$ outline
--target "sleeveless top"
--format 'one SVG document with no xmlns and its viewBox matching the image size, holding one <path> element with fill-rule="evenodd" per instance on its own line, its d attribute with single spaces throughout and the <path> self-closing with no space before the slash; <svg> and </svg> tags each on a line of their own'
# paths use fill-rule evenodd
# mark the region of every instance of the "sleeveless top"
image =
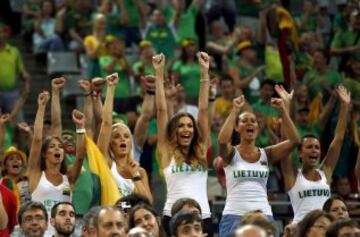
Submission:
<svg viewBox="0 0 360 237">
<path fill-rule="evenodd" d="M 112 175 L 114 178 L 119 190 L 121 194 L 121 196 L 125 196 L 129 195 L 133 193 L 135 189 L 135 185 L 132 179 L 127 179 L 121 176 L 118 171 L 117 168 L 115 161 L 112 162 L 111 171 Z"/>
<path fill-rule="evenodd" d="M 331 197 L 331 192 L 325 175 L 323 171 L 317 169 L 317 172 L 320 174 L 321 178 L 320 180 L 316 181 L 307 180 L 303 175 L 301 170 L 298 170 L 298 172 L 294 186 L 288 191 L 288 192 L 294 213 L 294 218 L 293 223 L 299 223 L 307 213 L 314 209 L 321 209 L 326 200 Z"/>
<path fill-rule="evenodd" d="M 224 168 L 226 177 L 227 197 L 223 215 L 237 215 L 241 216 L 249 211 L 256 210 L 261 210 L 266 215 L 272 216 L 272 211 L 268 201 L 266 184 L 269 176 L 268 160 L 264 149 L 260 148 L 260 157 L 258 161 L 251 163 L 244 160 L 235 146 L 235 153 L 231 163 Z"/>
<path fill-rule="evenodd" d="M 62 183 L 56 186 L 55 186 L 50 182 L 47 179 L 44 171 L 42 171 L 42 175 L 38 184 L 34 191 L 32 193 L 32 201 L 37 201 L 43 203 L 48 213 L 49 219 L 48 228 L 44 236 L 47 237 L 54 235 L 55 231 L 54 227 L 50 223 L 50 217 L 51 209 L 56 203 L 65 201 L 67 202 L 71 202 L 71 189 L 70 184 L 66 175 L 62 175 Z"/>
<path fill-rule="evenodd" d="M 202 215 L 202 219 L 209 218 L 211 216 L 207 193 L 207 181 L 208 173 L 207 168 L 200 164 L 190 165 L 184 162 L 180 164 L 176 164 L 175 160 L 176 159 L 172 158 L 170 163 L 167 167 L 163 169 L 164 176 L 166 181 L 167 189 L 167 197 L 163 212 L 163 214 L 167 216 L 171 216 L 171 209 L 173 205 L 178 199 L 183 198 L 191 198 L 197 201 L 201 207 Z"/>
</svg>

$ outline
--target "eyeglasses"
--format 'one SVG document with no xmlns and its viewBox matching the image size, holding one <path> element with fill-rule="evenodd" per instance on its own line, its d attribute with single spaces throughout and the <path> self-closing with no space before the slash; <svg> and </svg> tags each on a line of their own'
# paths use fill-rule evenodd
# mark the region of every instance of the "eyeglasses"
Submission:
<svg viewBox="0 0 360 237">
<path fill-rule="evenodd" d="M 45 220 L 45 217 L 41 215 L 38 215 L 34 216 L 27 216 L 21 220 L 25 223 L 29 223 L 35 221 L 35 222 L 39 222 Z"/>
</svg>

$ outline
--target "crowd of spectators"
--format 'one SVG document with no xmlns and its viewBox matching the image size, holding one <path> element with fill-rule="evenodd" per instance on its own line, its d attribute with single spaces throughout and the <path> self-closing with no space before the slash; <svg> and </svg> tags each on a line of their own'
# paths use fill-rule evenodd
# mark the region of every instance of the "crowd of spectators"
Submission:
<svg viewBox="0 0 360 237">
<path fill-rule="evenodd" d="M 231 235 L 220 232 L 220 236 L 314 236 L 351 236 L 343 233 L 359 233 L 360 202 L 360 1 L 354 0 L 117 0 L 0 0 L 0 159 L 1 163 L 0 188 L 0 236 L 111 236 L 116 233 L 120 236 L 210 236 L 217 235 L 221 212 L 209 214 L 203 200 L 192 200 L 201 197 L 202 189 L 193 181 L 194 195 L 184 197 L 173 190 L 176 185 L 167 172 L 180 173 L 185 169 L 206 170 L 207 196 L 211 211 L 225 200 L 233 187 L 226 172 L 236 155 L 229 144 L 239 148 L 239 157 L 252 156 L 252 150 L 242 147 L 247 137 L 236 124 L 244 118 L 256 119 L 256 135 L 252 147 L 264 148 L 268 160 L 261 160 L 263 150 L 259 149 L 259 159 L 270 168 L 266 184 L 267 197 L 273 210 L 273 216 L 259 208 L 252 208 L 231 226 Z M 38 94 L 36 118 L 25 118 L 23 112 L 28 109 L 27 99 L 33 81 L 19 50 L 8 42 L 15 37 L 20 38 L 38 61 L 37 67 L 46 67 L 46 62 L 39 60 L 49 53 L 70 52 L 86 60 L 86 79 L 78 81 L 84 108 L 75 108 L 71 115 L 75 128 L 62 128 L 63 108 L 62 92 L 68 80 L 63 77 L 51 78 L 51 91 Z M 324 201 L 314 200 L 307 210 L 304 203 L 294 204 L 299 176 L 314 183 L 322 181 L 332 189 Z M 180 129 L 183 116 L 190 118 L 199 139 L 189 145 L 190 149 L 183 154 L 182 143 L 187 144 L 188 134 Z M 278 216 L 276 202 L 288 203 L 287 192 L 294 209 L 285 206 L 285 215 Z M 241 115 L 232 121 L 233 115 L 249 110 L 252 115 Z M 205 146 L 204 159 L 195 159 Z M 184 162 L 184 166 L 173 166 L 173 161 Z M 103 161 L 92 161 L 94 156 L 101 156 Z M 51 199 L 46 192 L 49 187 L 53 189 Z M 302 197 L 317 196 L 304 192 Z M 290 148 L 277 146 L 287 142 Z"/>
</svg>

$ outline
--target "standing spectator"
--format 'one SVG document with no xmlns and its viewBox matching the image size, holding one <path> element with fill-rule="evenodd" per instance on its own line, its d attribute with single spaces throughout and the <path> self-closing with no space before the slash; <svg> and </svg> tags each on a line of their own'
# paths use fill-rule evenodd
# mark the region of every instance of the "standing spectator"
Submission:
<svg viewBox="0 0 360 237">
<path fill-rule="evenodd" d="M 25 69 L 22 58 L 17 48 L 14 47 L 7 43 L 7 39 L 10 32 L 8 27 L 0 22 L 0 86 L 0 109 L 2 113 L 11 113 L 19 96 L 19 93 L 17 89 L 17 77 L 20 76 L 24 80 L 25 86 L 29 86 L 30 82 L 30 76 Z M 19 118 L 23 117 L 20 113 Z"/>
<path fill-rule="evenodd" d="M 165 17 L 163 12 L 159 9 L 155 9 L 152 14 L 152 18 L 151 22 L 147 27 L 145 31 L 145 39 L 151 42 L 155 49 L 156 53 L 163 53 L 167 58 L 172 59 L 175 55 L 175 36 L 176 34 L 174 28 L 166 23 Z"/>
<path fill-rule="evenodd" d="M 194 0 L 190 1 L 182 0 L 173 0 L 174 10 L 175 8 L 175 13 L 173 19 L 173 23 L 177 33 L 176 38 L 176 42 L 179 43 L 183 42 L 184 39 L 190 38 L 195 40 L 195 42 L 199 42 L 198 37 L 196 33 L 196 24 L 197 14 L 200 8 L 201 4 L 203 0 Z"/>
<path fill-rule="evenodd" d="M 142 0 L 117 0 L 121 18 L 123 35 L 127 47 L 131 47 L 132 43 L 137 44 L 141 41 L 142 37 L 141 38 L 140 28 L 145 28 L 146 20 L 146 15 L 145 11 L 146 11 L 144 3 Z"/>
<path fill-rule="evenodd" d="M 111 35 L 106 37 L 106 46 L 108 51 L 108 55 L 101 56 L 99 60 L 101 72 L 101 76 L 104 77 L 114 72 L 119 73 L 119 81 L 116 86 L 115 93 L 115 100 L 114 111 L 120 113 L 122 109 L 126 107 L 126 103 L 127 99 L 131 94 L 130 79 L 131 71 L 131 67 L 125 55 L 125 43 Z"/>
<path fill-rule="evenodd" d="M 35 202 L 31 201 L 23 205 L 20 209 L 18 213 L 18 218 L 19 224 L 23 233 L 24 233 L 25 237 L 43 237 L 46 230 L 48 226 L 48 214 L 43 204 L 39 202 Z"/>
<path fill-rule="evenodd" d="M 55 30 L 56 24 L 56 20 L 54 14 L 55 9 L 53 3 L 54 2 L 50 0 L 46 0 L 42 2 L 41 9 L 41 14 L 37 18 L 34 23 L 34 30 L 33 39 L 34 53 L 36 54 L 45 53 L 49 51 L 60 51 L 64 50 L 64 46 L 61 38 L 57 35 Z"/>
<path fill-rule="evenodd" d="M 310 31 L 314 32 L 316 30 L 317 26 L 317 22 L 316 9 L 317 9 L 314 3 L 310 0 L 304 0 L 303 3 L 303 13 L 299 16 L 294 19 L 296 23 L 297 27 L 300 32 L 306 32 Z"/>
<path fill-rule="evenodd" d="M 331 51 L 330 51 L 332 55 L 341 57 L 339 68 L 341 70 L 345 70 L 347 63 L 350 58 L 350 56 L 360 60 L 360 9 L 356 8 L 352 10 L 350 18 L 350 25 L 349 29 L 342 31 L 336 33 L 333 40 L 331 44 Z"/>
<path fill-rule="evenodd" d="M 92 34 L 85 37 L 83 45 L 84 45 L 85 51 L 88 58 L 88 78 L 92 78 L 101 76 L 101 72 L 99 62 L 99 57 L 107 55 L 107 51 L 105 43 L 106 33 L 106 20 L 105 15 L 101 14 L 96 14 L 93 20 L 93 30 Z"/>
<path fill-rule="evenodd" d="M 186 39 L 182 41 L 182 46 L 180 58 L 175 61 L 172 67 L 172 71 L 175 76 L 177 80 L 184 88 L 186 92 L 187 101 L 192 104 L 196 104 L 198 93 L 200 86 L 200 81 L 196 79 L 200 77 L 200 68 L 196 60 L 196 54 L 197 50 L 196 41 L 193 39 Z"/>
<path fill-rule="evenodd" d="M 220 87 L 221 95 L 215 99 L 214 104 L 215 113 L 220 115 L 223 120 L 225 120 L 230 113 L 231 110 L 233 105 L 233 100 L 235 97 L 235 89 L 233 80 L 230 76 L 226 75 L 225 75 L 220 78 L 219 87 Z"/>
<path fill-rule="evenodd" d="M 349 21 L 351 10 L 351 4 L 347 2 L 349 1 L 347 0 L 336 0 L 337 10 L 333 21 L 333 25 L 334 33 L 336 33 L 342 31 L 347 31 L 349 27 Z"/>
<path fill-rule="evenodd" d="M 92 5 L 91 0 L 77 0 L 73 9 L 67 9 L 65 19 L 61 19 L 63 20 L 62 24 L 65 24 L 63 29 L 67 35 L 69 41 L 68 44 L 68 48 L 73 51 L 77 52 L 81 52 L 83 49 L 83 40 L 87 35 L 91 34 L 92 26 L 92 19 L 93 9 Z"/>
<path fill-rule="evenodd" d="M 54 237 L 71 237 L 75 229 L 75 213 L 74 206 L 69 202 L 59 202 L 52 207 L 51 214 L 50 222 L 53 227 L 54 227 L 55 231 Z"/>
</svg>

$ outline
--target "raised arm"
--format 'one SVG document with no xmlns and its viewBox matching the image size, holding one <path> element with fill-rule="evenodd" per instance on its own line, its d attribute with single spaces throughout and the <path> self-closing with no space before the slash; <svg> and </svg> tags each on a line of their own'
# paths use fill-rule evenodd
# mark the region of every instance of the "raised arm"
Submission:
<svg viewBox="0 0 360 237">
<path fill-rule="evenodd" d="M 106 85 L 106 81 L 101 78 L 93 78 L 91 82 L 91 86 L 93 94 L 92 99 L 93 108 L 95 125 L 94 128 L 94 139 L 92 140 L 96 141 L 97 140 L 102 122 L 102 115 L 103 105 L 101 95 L 102 88 L 105 83 Z"/>
<path fill-rule="evenodd" d="M 233 106 L 231 111 L 229 115 L 225 121 L 219 133 L 218 137 L 219 149 L 219 154 L 222 158 L 225 166 L 231 163 L 233 155 L 234 150 L 232 146 L 231 142 L 233 131 L 236 125 L 236 121 L 240 111 L 243 107 L 245 103 L 245 99 L 243 95 L 241 95 L 241 96 L 234 99 L 233 102 Z"/>
<path fill-rule="evenodd" d="M 52 79 L 51 85 L 52 89 L 51 108 L 51 135 L 61 137 L 62 129 L 61 109 L 60 102 L 60 94 L 62 89 L 65 85 L 66 81 L 64 77 L 62 77 L 58 78 Z"/>
<path fill-rule="evenodd" d="M 288 139 L 275 145 L 266 147 L 265 150 L 269 158 L 269 163 L 275 163 L 281 159 L 287 157 L 295 146 L 300 143 L 300 137 L 294 124 L 289 114 L 290 105 L 293 92 L 289 95 L 286 91 L 282 86 L 276 85 L 275 89 L 281 98 L 281 99 L 276 98 L 272 98 L 271 102 L 272 106 L 278 109 L 281 114 L 282 119 L 282 123 L 286 132 L 288 132 L 285 135 Z"/>
<path fill-rule="evenodd" d="M 75 161 L 68 171 L 67 174 L 70 184 L 75 184 L 76 181 L 81 171 L 85 150 L 85 137 L 84 139 L 85 131 L 85 118 L 84 114 L 77 110 L 73 110 L 72 115 L 73 122 L 75 123 L 76 127 L 76 157 Z"/>
<path fill-rule="evenodd" d="M 33 191 L 37 185 L 40 179 L 41 171 L 40 164 L 41 154 L 41 150 L 43 135 L 43 125 L 46 106 L 50 97 L 49 92 L 45 91 L 39 94 L 38 99 L 38 107 L 34 123 L 34 133 L 31 145 L 30 150 L 27 168 L 27 173 L 30 174 L 30 191 Z"/>
<path fill-rule="evenodd" d="M 281 160 L 280 166 L 283 177 L 285 189 L 285 191 L 287 191 L 291 189 L 295 183 L 297 173 L 296 168 L 293 163 L 291 156 L 291 152 L 285 157 L 286 158 Z M 275 86 L 276 90 L 278 94 L 283 101 L 285 108 L 287 112 L 291 111 L 291 106 L 293 105 L 292 101 L 293 95 L 293 91 L 289 94 L 283 87 Z M 286 135 L 290 133 L 289 130 L 293 129 L 288 127 L 284 125 L 282 126 L 281 127 L 281 137 L 284 139 L 288 139 L 290 138 Z"/>
<path fill-rule="evenodd" d="M 321 132 L 324 130 L 326 125 L 327 125 L 328 121 L 331 116 L 331 114 L 336 104 L 337 98 L 337 94 L 336 90 L 332 92 L 330 97 L 322 111 L 320 115 L 319 123 Z"/>
<path fill-rule="evenodd" d="M 164 75 L 165 57 L 162 53 L 153 57 L 153 65 L 155 69 L 156 73 L 155 72 L 156 78 L 155 83 L 156 89 L 155 98 L 157 114 L 158 141 L 157 146 L 159 151 L 161 155 L 161 162 L 163 166 L 170 160 L 164 160 L 170 158 L 166 156 L 167 149 L 166 132 L 166 128 L 168 120 L 168 117 L 165 97 L 164 82 Z"/>
<path fill-rule="evenodd" d="M 334 170 L 339 157 L 347 125 L 348 112 L 349 110 L 351 99 L 350 93 L 341 85 L 337 89 L 338 97 L 340 101 L 340 110 L 337 125 L 335 131 L 334 137 L 330 145 L 326 155 L 324 158 L 322 165 L 321 163 L 321 168 L 324 172 L 328 181 L 330 182 L 333 171 Z"/>
<path fill-rule="evenodd" d="M 154 112 L 154 106 L 155 100 L 154 96 L 155 82 L 155 77 L 151 76 L 147 76 L 143 78 L 145 85 L 146 91 L 143 101 L 141 111 L 141 113 L 136 123 L 134 130 L 134 142 L 138 147 L 142 149 L 145 143 L 147 136 L 147 132 L 149 123 L 153 116 Z"/>
<path fill-rule="evenodd" d="M 115 73 L 106 77 L 107 83 L 108 84 L 107 93 L 105 100 L 105 102 L 103 108 L 103 117 L 99 134 L 97 142 L 98 147 L 103 154 L 107 159 L 107 162 L 110 168 L 112 160 L 111 159 L 108 154 L 108 150 L 111 138 L 112 124 L 112 117 L 113 105 L 115 89 L 117 83 L 119 79 L 118 75 L 119 74 Z"/>
<path fill-rule="evenodd" d="M 89 137 L 93 138 L 94 133 L 93 128 L 94 130 L 93 123 L 93 104 L 91 96 L 92 96 L 91 85 L 90 81 L 86 80 L 79 80 L 78 83 L 80 88 L 82 89 L 84 98 L 84 103 L 83 108 L 85 119 L 86 117 L 85 123 L 85 127 L 86 131 L 89 136 Z"/>
<path fill-rule="evenodd" d="M 209 70 L 210 60 L 209 55 L 203 52 L 199 52 L 198 55 L 198 59 L 200 67 L 200 87 L 198 101 L 198 106 L 199 110 L 198 115 L 198 125 L 200 134 L 204 142 L 208 141 L 209 131 L 209 120 L 208 116 L 209 102 L 209 91 L 210 85 Z M 206 146 L 205 149 L 207 149 L 207 145 L 205 142 Z"/>
</svg>

